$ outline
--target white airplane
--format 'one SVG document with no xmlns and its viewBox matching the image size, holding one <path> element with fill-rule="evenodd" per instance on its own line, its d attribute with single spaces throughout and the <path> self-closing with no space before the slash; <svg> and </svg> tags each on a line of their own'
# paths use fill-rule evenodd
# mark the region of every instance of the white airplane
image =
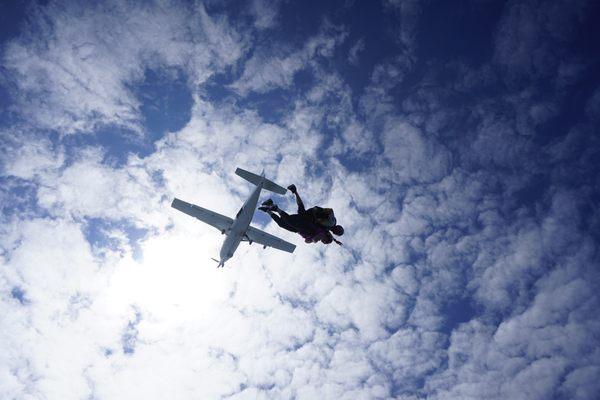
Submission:
<svg viewBox="0 0 600 400">
<path fill-rule="evenodd" d="M 282 195 L 286 194 L 286 189 L 269 180 L 264 177 L 264 171 L 260 176 L 237 167 L 235 173 L 257 186 L 233 219 L 175 198 L 170 206 L 180 211 L 196 218 L 219 229 L 226 237 L 220 251 L 220 260 L 212 259 L 218 263 L 217 268 L 223 267 L 225 262 L 230 259 L 241 242 L 246 240 L 250 245 L 254 242 L 261 244 L 263 248 L 270 247 L 292 253 L 296 246 L 275 236 L 250 226 L 258 201 L 261 190 L 265 189 Z"/>
</svg>

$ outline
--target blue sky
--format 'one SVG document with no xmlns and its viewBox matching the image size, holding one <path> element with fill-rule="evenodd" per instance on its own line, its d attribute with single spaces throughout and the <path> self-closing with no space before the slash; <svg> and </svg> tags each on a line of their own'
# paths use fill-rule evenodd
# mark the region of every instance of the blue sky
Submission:
<svg viewBox="0 0 600 400">
<path fill-rule="evenodd" d="M 600 396 L 599 241 L 600 82 L 599 3 L 592 1 L 433 1 L 301 2 L 256 0 L 247 2 L 103 2 L 93 5 L 71 1 L 6 5 L 0 17 L 0 398 L 89 399 L 151 398 L 312 399 L 591 399 Z M 346 230 L 343 247 L 306 244 L 257 213 L 252 224 L 298 245 L 294 255 L 245 244 L 222 271 L 209 258 L 217 256 L 222 238 L 215 230 L 169 208 L 173 196 L 233 216 L 252 188 L 233 173 L 237 166 L 266 174 L 281 185 L 296 184 L 307 204 L 333 207 Z M 282 208 L 293 209 L 293 197 L 273 197 Z"/>
</svg>

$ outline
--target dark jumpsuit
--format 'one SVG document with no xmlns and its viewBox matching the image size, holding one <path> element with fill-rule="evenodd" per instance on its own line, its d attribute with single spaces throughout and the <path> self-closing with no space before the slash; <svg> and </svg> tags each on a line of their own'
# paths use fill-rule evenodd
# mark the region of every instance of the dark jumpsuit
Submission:
<svg viewBox="0 0 600 400">
<path fill-rule="evenodd" d="M 293 214 L 291 215 L 282 210 L 278 209 L 279 216 L 273 212 L 269 213 L 272 219 L 281 227 L 289 231 L 301 234 L 304 238 L 311 238 L 317 235 L 322 231 L 313 221 L 313 217 L 311 212 L 306 210 L 304 205 L 299 196 L 296 193 L 296 197 L 298 208 L 297 214 Z"/>
</svg>

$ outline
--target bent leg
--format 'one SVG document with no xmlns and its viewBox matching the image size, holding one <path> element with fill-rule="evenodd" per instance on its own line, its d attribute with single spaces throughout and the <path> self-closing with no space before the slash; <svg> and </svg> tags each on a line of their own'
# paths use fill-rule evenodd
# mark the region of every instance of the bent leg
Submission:
<svg viewBox="0 0 600 400">
<path fill-rule="evenodd" d="M 276 215 L 274 212 L 270 212 L 269 214 L 274 221 L 282 228 L 292 232 L 299 232 L 288 222 L 289 216 L 285 211 L 279 210 L 278 210 L 281 215 L 281 216 Z"/>
</svg>

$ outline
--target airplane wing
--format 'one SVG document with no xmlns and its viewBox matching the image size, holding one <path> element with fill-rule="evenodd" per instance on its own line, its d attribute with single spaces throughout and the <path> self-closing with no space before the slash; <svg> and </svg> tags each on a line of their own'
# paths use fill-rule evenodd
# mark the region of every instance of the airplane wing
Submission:
<svg viewBox="0 0 600 400">
<path fill-rule="evenodd" d="M 295 245 L 284 240 L 253 227 L 249 226 L 246 232 L 247 238 L 252 241 L 263 245 L 268 247 L 272 247 L 280 250 L 292 253 L 294 252 L 296 246 Z"/>
<path fill-rule="evenodd" d="M 229 229 L 233 222 L 234 221 L 230 218 L 187 202 L 175 198 L 170 206 L 197 219 L 213 226 L 221 231 Z"/>
</svg>

